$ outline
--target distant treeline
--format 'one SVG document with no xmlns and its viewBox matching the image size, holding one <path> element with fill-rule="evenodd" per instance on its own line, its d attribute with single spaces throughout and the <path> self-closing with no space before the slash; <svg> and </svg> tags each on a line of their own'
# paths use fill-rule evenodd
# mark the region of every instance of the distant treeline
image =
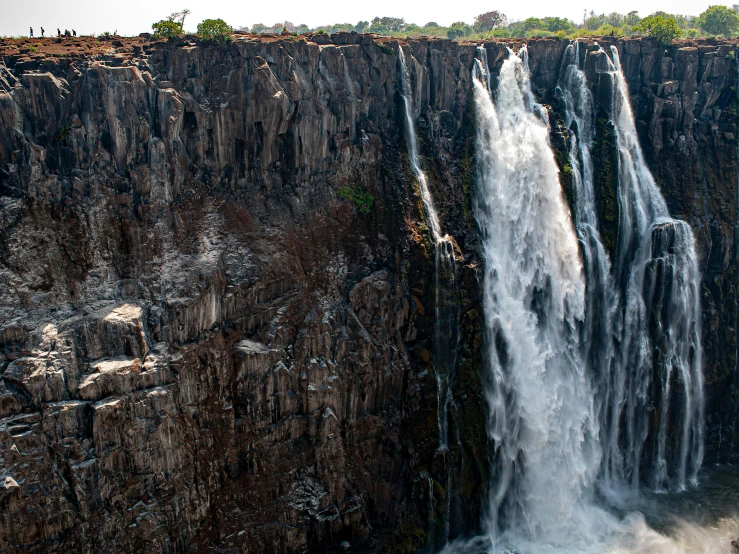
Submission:
<svg viewBox="0 0 739 554">
<path fill-rule="evenodd" d="M 501 11 L 493 11 L 478 15 L 473 23 L 458 21 L 446 27 L 432 21 L 422 26 L 406 22 L 403 18 L 377 17 L 370 21 L 361 21 L 356 24 L 346 23 L 321 26 L 312 28 L 304 24 L 296 25 L 289 21 L 280 22 L 270 26 L 259 24 L 250 27 L 241 27 L 236 30 L 258 34 L 269 33 L 283 33 L 300 34 L 312 32 L 325 33 L 347 32 L 370 33 L 400 37 L 415 38 L 423 36 L 459 40 L 477 40 L 491 38 L 523 38 L 546 37 L 574 38 L 587 35 L 614 35 L 618 36 L 653 35 L 665 43 L 676 38 L 693 38 L 701 36 L 736 36 L 739 32 L 739 4 L 731 8 L 724 6 L 713 6 L 700 15 L 690 16 L 671 14 L 660 11 L 643 18 L 635 10 L 624 15 L 616 12 L 598 15 L 593 11 L 585 12 L 581 23 L 558 17 L 529 18 L 522 21 L 510 21 Z"/>
</svg>

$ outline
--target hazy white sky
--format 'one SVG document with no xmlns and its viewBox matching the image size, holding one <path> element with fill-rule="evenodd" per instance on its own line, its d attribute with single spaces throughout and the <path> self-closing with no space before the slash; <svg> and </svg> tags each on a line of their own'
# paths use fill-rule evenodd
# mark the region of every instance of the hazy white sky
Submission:
<svg viewBox="0 0 739 554">
<path fill-rule="evenodd" d="M 494 9 L 501 9 L 512 20 L 530 17 L 559 16 L 581 22 L 584 9 L 598 13 L 616 10 L 623 14 L 635 9 L 643 16 L 658 10 L 696 16 L 710 5 L 719 4 L 731 5 L 732 1 L 702 0 L 624 0 L 618 3 L 582 1 L 564 3 L 547 0 L 523 0 L 497 3 L 484 0 L 405 1 L 391 0 L 324 2 L 313 0 L 263 0 L 239 2 L 224 0 L 0 0 L 0 35 L 28 35 L 29 26 L 33 26 L 37 36 L 42 25 L 48 34 L 55 34 L 56 28 L 68 28 L 84 34 L 118 31 L 120 35 L 135 35 L 141 32 L 150 32 L 151 23 L 183 8 L 189 8 L 192 12 L 185 24 L 186 30 L 194 30 L 198 22 L 208 18 L 222 18 L 235 27 L 263 23 L 269 25 L 286 20 L 311 26 L 342 22 L 354 23 L 378 16 L 404 17 L 407 21 L 422 25 L 430 21 L 445 25 L 461 20 L 471 23 L 476 15 Z"/>
</svg>

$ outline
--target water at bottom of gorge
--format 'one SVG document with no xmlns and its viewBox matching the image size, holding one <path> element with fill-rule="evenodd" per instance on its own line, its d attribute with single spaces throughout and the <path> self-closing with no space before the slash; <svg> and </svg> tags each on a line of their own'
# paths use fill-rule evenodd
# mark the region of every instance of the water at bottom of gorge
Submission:
<svg viewBox="0 0 739 554">
<path fill-rule="evenodd" d="M 569 524 L 564 524 L 562 533 L 551 536 L 542 536 L 535 539 L 504 533 L 498 537 L 482 536 L 466 541 L 456 541 L 443 550 L 443 554 L 691 554 L 739 554 L 739 550 L 730 543 L 739 539 L 739 465 L 722 464 L 703 467 L 697 485 L 690 485 L 682 492 L 657 492 L 642 490 L 638 495 L 632 492 L 602 491 L 590 503 L 583 503 L 582 510 Z"/>
</svg>

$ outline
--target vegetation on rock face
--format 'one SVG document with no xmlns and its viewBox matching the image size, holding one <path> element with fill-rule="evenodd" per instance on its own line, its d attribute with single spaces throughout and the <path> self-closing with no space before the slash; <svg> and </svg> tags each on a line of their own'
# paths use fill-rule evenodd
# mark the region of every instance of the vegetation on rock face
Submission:
<svg viewBox="0 0 739 554">
<path fill-rule="evenodd" d="M 655 15 L 644 18 L 634 27 L 634 31 L 640 32 L 655 37 L 661 44 L 669 44 L 673 40 L 681 36 L 682 32 L 675 19 L 667 18 Z"/>
<path fill-rule="evenodd" d="M 231 36 L 233 30 L 223 19 L 207 19 L 197 25 L 197 34 L 202 40 L 221 41 L 227 41 Z"/>
<path fill-rule="evenodd" d="M 361 185 L 357 185 L 353 186 L 344 186 L 337 190 L 337 195 L 342 198 L 351 202 L 357 207 L 359 212 L 363 215 L 368 215 L 371 211 L 374 205 L 374 196 Z"/>
</svg>

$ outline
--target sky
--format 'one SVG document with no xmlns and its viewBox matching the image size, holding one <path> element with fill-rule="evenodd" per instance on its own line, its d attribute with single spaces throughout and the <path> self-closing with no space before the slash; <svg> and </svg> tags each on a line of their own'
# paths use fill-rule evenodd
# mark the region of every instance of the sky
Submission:
<svg viewBox="0 0 739 554">
<path fill-rule="evenodd" d="M 172 12 L 187 8 L 192 12 L 185 24 L 185 30 L 194 31 L 199 21 L 210 18 L 222 18 L 233 27 L 250 26 L 259 23 L 269 25 L 287 20 L 297 24 L 304 23 L 312 27 L 335 23 L 353 23 L 379 16 L 403 17 L 406 21 L 422 25 L 431 21 L 446 26 L 457 20 L 472 23 L 476 15 L 496 9 L 504 12 L 512 21 L 532 17 L 559 16 L 581 23 L 584 10 L 606 13 L 616 10 L 623 14 L 636 9 L 643 17 L 659 10 L 688 15 L 698 15 L 710 5 L 720 4 L 731 5 L 731 1 L 703 0 L 622 0 L 616 7 L 613 3 L 571 2 L 553 2 L 549 0 L 524 0 L 499 4 L 481 0 L 434 1 L 430 0 L 389 0 L 325 2 L 314 0 L 231 1 L 227 0 L 132 0 L 116 1 L 92 0 L 0 0 L 0 36 L 27 35 L 32 25 L 38 37 L 40 26 L 44 27 L 48 36 L 55 33 L 57 28 L 75 30 L 80 34 L 112 32 L 127 36 L 151 31 L 151 23 L 165 18 Z"/>
</svg>

